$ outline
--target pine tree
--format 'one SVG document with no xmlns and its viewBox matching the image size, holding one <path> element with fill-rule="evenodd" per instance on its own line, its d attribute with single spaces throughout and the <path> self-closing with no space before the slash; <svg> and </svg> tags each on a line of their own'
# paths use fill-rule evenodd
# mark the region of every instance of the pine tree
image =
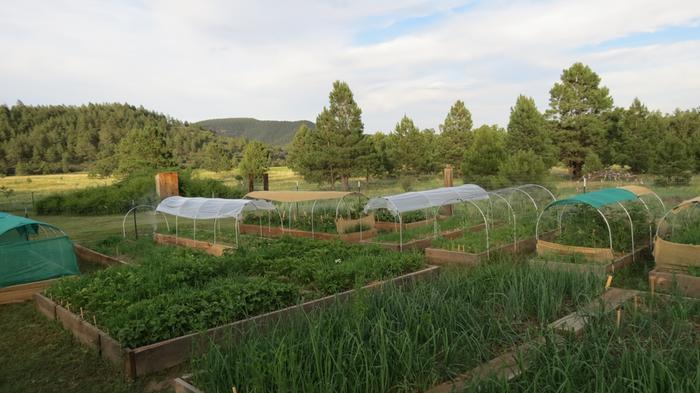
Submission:
<svg viewBox="0 0 700 393">
<path fill-rule="evenodd" d="M 271 161 L 269 148 L 261 142 L 257 141 L 251 141 L 246 147 L 238 167 L 241 174 L 246 178 L 251 178 L 254 180 L 262 177 L 263 174 L 269 170 Z"/>
<path fill-rule="evenodd" d="M 549 168 L 556 163 L 556 149 L 551 139 L 548 125 L 536 106 L 534 99 L 521 95 L 517 98 L 515 106 L 511 108 L 510 116 L 507 130 L 506 147 L 507 151 L 511 154 L 521 151 L 530 151 L 541 158 L 544 165 Z"/>
<path fill-rule="evenodd" d="M 440 163 L 443 165 L 449 164 L 458 170 L 465 153 L 471 143 L 473 136 L 471 131 L 473 125 L 471 113 L 465 106 L 464 102 L 457 100 L 453 105 L 440 128 L 440 133 L 438 137 L 438 151 Z"/>
<path fill-rule="evenodd" d="M 470 147 L 465 154 L 462 164 L 462 172 L 465 182 L 478 184 L 488 188 L 494 188 L 500 185 L 499 170 L 506 157 L 505 140 L 506 134 L 504 130 L 495 125 L 491 126 L 484 125 L 474 131 L 474 140 Z"/>
<path fill-rule="evenodd" d="M 436 135 L 432 130 L 425 130 L 421 131 L 408 116 L 404 115 L 402 119 L 397 123 L 394 130 L 388 137 L 388 150 L 389 156 L 395 171 L 403 175 L 415 175 L 435 172 L 438 160 L 435 155 Z"/>
<path fill-rule="evenodd" d="M 581 63 L 575 63 L 569 68 L 563 71 L 560 82 L 556 83 L 550 91 L 550 109 L 546 112 L 555 127 L 554 139 L 559 149 L 559 158 L 569 166 L 573 177 L 578 179 L 582 174 L 582 170 L 587 152 L 592 149 L 597 151 L 601 149 L 605 140 L 606 126 L 603 115 L 611 109 L 613 102 L 606 87 L 600 86 L 601 78 L 587 66 Z"/>
<path fill-rule="evenodd" d="M 349 87 L 346 82 L 336 81 L 329 96 L 330 107 L 324 107 L 316 120 L 316 128 L 312 130 L 306 127 L 300 129 L 295 137 L 292 148 L 291 161 L 292 166 L 308 180 L 319 181 L 324 178 L 334 189 L 336 181 L 340 180 L 346 190 L 349 189 L 349 179 L 354 173 L 363 173 L 363 168 L 359 163 L 366 160 L 366 156 L 370 154 L 370 146 L 363 132 L 364 128 L 361 118 L 361 110 L 356 103 Z"/>
</svg>

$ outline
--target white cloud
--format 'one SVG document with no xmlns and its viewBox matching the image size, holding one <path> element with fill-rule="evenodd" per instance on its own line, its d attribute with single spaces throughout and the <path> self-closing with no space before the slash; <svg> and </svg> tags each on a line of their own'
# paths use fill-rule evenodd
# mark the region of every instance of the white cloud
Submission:
<svg viewBox="0 0 700 393">
<path fill-rule="evenodd" d="M 652 108 L 670 111 L 677 107 L 694 107 L 700 103 L 700 82 L 696 71 L 700 65 L 700 41 L 670 42 L 631 48 L 597 49 L 595 45 L 634 34 L 697 23 L 700 17 L 700 1 L 584 1 L 492 2 L 472 5 L 465 13 L 451 11 L 461 2 L 401 1 L 323 1 L 295 2 L 273 1 L 162 1 L 121 3 L 74 1 L 40 3 L 22 0 L 4 4 L 0 20 L 0 102 L 38 104 L 126 101 L 191 121 L 212 117 L 243 116 L 277 119 L 313 119 L 326 102 L 333 79 L 347 80 L 361 104 L 367 131 L 390 130 L 405 112 L 422 127 L 437 128 L 455 99 L 464 99 L 477 123 L 506 123 L 510 107 L 519 93 L 534 96 L 542 110 L 547 103 L 548 91 L 563 69 L 575 61 L 584 61 L 600 74 L 619 105 L 626 105 L 637 95 Z M 361 44 L 356 39 L 358 33 L 392 27 L 408 18 L 438 15 L 435 22 L 377 44 Z"/>
</svg>

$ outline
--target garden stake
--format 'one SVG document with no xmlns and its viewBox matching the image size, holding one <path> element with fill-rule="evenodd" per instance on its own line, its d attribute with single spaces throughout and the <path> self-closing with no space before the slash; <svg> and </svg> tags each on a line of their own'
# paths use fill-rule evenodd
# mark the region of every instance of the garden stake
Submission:
<svg viewBox="0 0 700 393">
<path fill-rule="evenodd" d="M 80 307 L 80 316 L 83 321 L 84 319 L 84 314 L 83 309 L 84 308 Z"/>
<path fill-rule="evenodd" d="M 617 307 L 616 323 L 616 327 L 619 328 L 621 323 L 621 307 Z"/>
<path fill-rule="evenodd" d="M 613 278 L 613 276 L 608 274 L 606 283 L 605 288 L 605 290 L 609 289 L 611 285 Z"/>
</svg>

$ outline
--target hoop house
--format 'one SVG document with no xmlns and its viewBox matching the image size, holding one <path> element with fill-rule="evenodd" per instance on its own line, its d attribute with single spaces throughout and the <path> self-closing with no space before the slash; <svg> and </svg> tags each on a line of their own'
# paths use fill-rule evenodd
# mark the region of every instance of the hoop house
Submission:
<svg viewBox="0 0 700 393">
<path fill-rule="evenodd" d="M 198 220 L 214 220 L 214 243 L 216 243 L 217 226 L 222 220 L 233 217 L 235 225 L 235 240 L 237 247 L 239 244 L 239 228 L 240 222 L 246 212 L 264 211 L 271 212 L 277 208 L 269 202 L 258 200 L 207 198 L 196 197 L 192 198 L 177 196 L 164 198 L 156 208 L 156 212 L 167 214 L 175 216 L 175 226 L 176 238 L 179 234 L 179 218 L 191 219 L 193 223 L 193 238 L 196 240 Z"/>
<path fill-rule="evenodd" d="M 0 212 L 0 288 L 46 280 L 63 276 L 79 274 L 73 243 L 64 232 L 52 225 L 26 218 Z"/>
<path fill-rule="evenodd" d="M 488 192 L 476 185 L 468 184 L 460 186 L 439 188 L 425 191 L 411 192 L 388 196 L 372 198 L 364 208 L 365 212 L 375 211 L 383 209 L 393 216 L 398 227 L 399 250 L 403 250 L 404 230 L 404 215 L 418 211 L 423 212 L 425 218 L 432 217 L 433 229 L 433 237 L 438 235 L 438 217 L 440 209 L 447 208 L 449 217 L 444 221 L 443 226 L 459 225 L 464 224 L 454 209 L 463 208 L 467 205 L 472 206 L 478 211 L 483 220 L 488 244 L 488 223 L 487 214 L 476 202 L 490 200 Z"/>
<path fill-rule="evenodd" d="M 616 253 L 631 251 L 633 260 L 637 247 L 636 243 L 653 219 L 647 205 L 641 201 L 635 193 L 621 188 L 608 188 L 555 201 L 547 205 L 539 215 L 536 226 L 537 249 L 538 255 L 549 254 L 568 255 L 574 257 L 578 255 L 593 261 L 602 262 L 615 260 Z M 556 231 L 556 240 L 551 242 L 540 239 L 541 233 L 547 229 Z M 546 214 L 556 212 L 554 216 Z"/>
<path fill-rule="evenodd" d="M 270 227 L 268 233 L 272 235 L 287 234 L 295 236 L 327 239 L 340 238 L 350 241 L 360 240 L 373 234 L 375 220 L 373 215 L 365 215 L 362 209 L 363 204 L 367 197 L 357 192 L 317 191 L 255 191 L 247 194 L 244 198 L 254 198 L 276 203 L 280 215 L 280 227 L 276 233 Z"/>
<path fill-rule="evenodd" d="M 700 276 L 700 196 L 681 203 L 670 210 L 662 217 L 658 224 L 654 244 L 654 255 L 657 269 L 674 272 L 685 273 L 693 273 L 693 275 Z"/>
</svg>

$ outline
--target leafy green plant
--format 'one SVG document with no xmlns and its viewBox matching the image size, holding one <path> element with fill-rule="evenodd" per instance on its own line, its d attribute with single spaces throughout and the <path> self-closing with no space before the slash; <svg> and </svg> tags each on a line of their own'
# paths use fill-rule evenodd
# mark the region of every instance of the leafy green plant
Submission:
<svg viewBox="0 0 700 393">
<path fill-rule="evenodd" d="M 81 308 L 112 336 L 126 346 L 135 347 L 209 328 L 297 303 L 357 287 L 419 269 L 423 264 L 423 258 L 417 253 L 393 253 L 378 247 L 368 247 L 334 242 L 285 237 L 271 241 L 251 238 L 232 254 L 216 257 L 188 249 L 156 245 L 149 239 L 134 241 L 112 238 L 97 246 L 98 250 L 110 253 L 118 250 L 132 261 L 132 265 L 110 268 L 77 278 L 61 280 L 47 290 L 47 294 L 60 303 L 74 310 Z"/>
</svg>

